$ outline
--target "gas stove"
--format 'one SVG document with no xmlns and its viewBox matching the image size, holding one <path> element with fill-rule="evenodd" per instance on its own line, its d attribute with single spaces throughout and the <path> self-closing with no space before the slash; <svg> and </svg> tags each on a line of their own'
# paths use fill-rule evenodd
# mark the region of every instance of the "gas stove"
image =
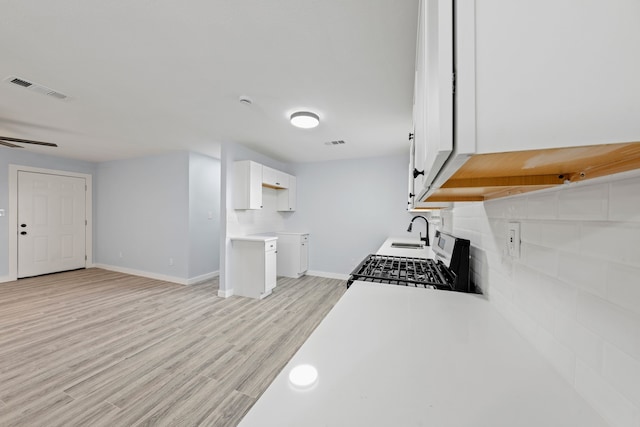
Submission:
<svg viewBox="0 0 640 427">
<path fill-rule="evenodd" d="M 347 284 L 347 288 L 355 281 L 362 281 L 423 288 L 469 292 L 473 291 L 469 278 L 469 252 L 470 244 L 469 240 L 457 238 L 449 234 L 436 231 L 435 242 L 433 249 L 436 254 L 436 259 L 417 258 L 370 254 L 354 269 Z"/>
</svg>

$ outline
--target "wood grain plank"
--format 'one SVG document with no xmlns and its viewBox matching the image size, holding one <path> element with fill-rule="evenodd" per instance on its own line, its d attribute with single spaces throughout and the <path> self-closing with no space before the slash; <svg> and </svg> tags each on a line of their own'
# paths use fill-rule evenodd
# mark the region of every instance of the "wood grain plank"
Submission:
<svg viewBox="0 0 640 427">
<path fill-rule="evenodd" d="M 63 426 L 159 425 L 163 426 L 236 425 L 347 288 L 343 281 L 306 276 L 299 279 L 280 278 L 272 295 L 260 301 L 241 297 L 219 298 L 217 279 L 196 285 L 186 286 L 98 269 L 87 269 L 19 280 L 0 285 L 0 426 Z"/>
</svg>

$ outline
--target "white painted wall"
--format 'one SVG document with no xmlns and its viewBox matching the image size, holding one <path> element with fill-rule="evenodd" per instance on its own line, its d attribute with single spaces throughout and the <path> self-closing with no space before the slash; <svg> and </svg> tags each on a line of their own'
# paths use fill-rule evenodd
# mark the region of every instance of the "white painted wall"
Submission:
<svg viewBox="0 0 640 427">
<path fill-rule="evenodd" d="M 310 262 L 309 270 L 318 274 L 348 275 L 365 256 L 376 251 L 388 236 L 417 237 L 419 232 L 425 233 L 424 221 L 416 220 L 411 234 L 406 230 L 413 215 L 407 212 L 407 174 L 408 156 L 384 157 L 295 164 L 294 174 L 297 178 L 297 213 L 286 220 L 286 229 L 290 231 L 307 231 L 311 234 L 309 249 Z"/>
<path fill-rule="evenodd" d="M 446 229 L 461 237 L 471 239 L 472 277 L 494 305 L 585 398 L 614 426 L 640 426 L 640 178 L 634 173 L 588 183 L 583 183 L 537 193 L 482 203 L 460 204 L 444 217 Z M 522 239 L 521 258 L 514 260 L 506 256 L 506 231 L 508 221 L 520 221 Z"/>
<path fill-rule="evenodd" d="M 9 272 L 8 257 L 9 259 L 8 214 L 9 210 L 8 165 L 11 164 L 42 168 L 83 173 L 95 176 L 96 164 L 94 163 L 58 157 L 51 155 L 38 154 L 25 150 L 0 147 L 0 209 L 5 209 L 5 216 L 0 217 L 0 281 L 7 277 Z M 94 203 L 93 209 L 95 213 L 96 205 L 96 179 L 93 180 Z M 96 245 L 96 240 L 94 236 L 93 251 L 95 255 Z M 96 230 L 94 220 L 94 226 L 93 235 L 95 236 Z M 51 154 L 55 153 L 54 147 Z"/>
</svg>

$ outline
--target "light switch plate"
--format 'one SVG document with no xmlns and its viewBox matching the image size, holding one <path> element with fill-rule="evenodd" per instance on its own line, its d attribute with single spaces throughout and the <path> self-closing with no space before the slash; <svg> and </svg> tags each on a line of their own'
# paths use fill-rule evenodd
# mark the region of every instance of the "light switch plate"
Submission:
<svg viewBox="0 0 640 427">
<path fill-rule="evenodd" d="M 507 232 L 507 245 L 508 255 L 514 258 L 520 258 L 520 248 L 521 244 L 520 229 L 520 223 L 514 222 L 509 222 Z"/>
<path fill-rule="evenodd" d="M 4 209 L 0 209 L 0 217 L 6 216 L 5 215 L 5 211 Z"/>
</svg>

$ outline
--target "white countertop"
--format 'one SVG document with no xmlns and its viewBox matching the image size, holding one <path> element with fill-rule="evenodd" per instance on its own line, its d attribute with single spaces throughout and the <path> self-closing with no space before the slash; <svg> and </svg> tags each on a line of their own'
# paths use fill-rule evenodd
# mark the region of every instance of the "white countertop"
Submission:
<svg viewBox="0 0 640 427">
<path fill-rule="evenodd" d="M 277 236 L 268 234 L 256 234 L 252 235 L 238 236 L 230 237 L 230 240 L 235 241 L 233 240 L 248 241 L 260 241 L 264 242 L 268 241 L 277 240 Z"/>
<path fill-rule="evenodd" d="M 548 363 L 479 295 L 361 282 L 354 283 L 285 367 L 240 423 L 242 427 L 263 426 L 491 426 L 582 426 L 607 426 L 600 417 Z M 292 368 L 301 364 L 312 364 L 319 372 L 317 383 L 310 389 L 299 391 L 289 384 L 288 375 Z"/>
<path fill-rule="evenodd" d="M 404 257 L 423 258 L 435 258 L 435 255 L 430 246 L 426 246 L 421 249 L 405 248 L 395 248 L 390 246 L 393 242 L 406 243 L 421 243 L 420 239 L 404 237 L 391 237 L 386 239 L 377 252 L 378 255 L 384 255 Z"/>
</svg>

